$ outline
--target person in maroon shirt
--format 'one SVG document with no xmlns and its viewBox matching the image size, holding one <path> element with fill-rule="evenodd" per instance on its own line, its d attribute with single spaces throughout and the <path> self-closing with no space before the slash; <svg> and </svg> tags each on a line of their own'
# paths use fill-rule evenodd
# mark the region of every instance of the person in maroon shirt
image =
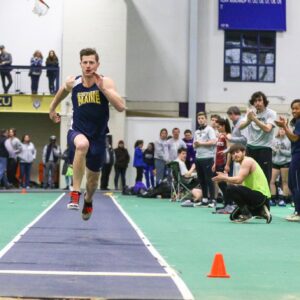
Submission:
<svg viewBox="0 0 300 300">
<path fill-rule="evenodd" d="M 228 173 L 230 169 L 230 155 L 226 153 L 228 151 L 226 151 L 228 147 L 227 143 L 226 134 L 231 133 L 230 123 L 229 123 L 228 119 L 219 118 L 216 122 L 216 129 L 218 130 L 219 136 L 218 134 L 218 139 L 216 145 L 216 152 L 215 161 L 212 167 L 212 171 L 214 172 L 216 177 L 216 172 L 221 172 Z M 224 201 L 225 197 L 227 185 L 226 182 L 218 182 L 219 187 L 222 192 Z"/>
</svg>

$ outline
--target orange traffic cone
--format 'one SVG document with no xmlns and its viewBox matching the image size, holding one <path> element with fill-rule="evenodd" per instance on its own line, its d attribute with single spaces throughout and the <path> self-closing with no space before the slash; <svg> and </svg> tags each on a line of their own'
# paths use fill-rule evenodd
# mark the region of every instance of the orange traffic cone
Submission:
<svg viewBox="0 0 300 300">
<path fill-rule="evenodd" d="M 223 257 L 224 256 L 220 253 L 216 253 L 215 256 L 212 266 L 210 274 L 207 275 L 207 277 L 213 277 L 226 278 L 230 278 L 230 275 L 226 273 L 226 269 Z"/>
<path fill-rule="evenodd" d="M 21 193 L 22 194 L 26 194 L 27 192 L 26 188 L 22 188 Z"/>
</svg>

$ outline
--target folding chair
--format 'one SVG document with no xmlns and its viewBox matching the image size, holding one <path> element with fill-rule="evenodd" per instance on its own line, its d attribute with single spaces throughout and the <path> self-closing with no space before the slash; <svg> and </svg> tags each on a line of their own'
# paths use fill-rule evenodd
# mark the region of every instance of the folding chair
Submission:
<svg viewBox="0 0 300 300">
<path fill-rule="evenodd" d="M 167 166 L 170 170 L 171 184 L 171 198 L 173 201 L 177 201 L 181 202 L 186 199 L 186 198 L 191 197 L 192 192 L 191 192 L 193 188 L 199 187 L 200 185 L 195 178 L 191 177 L 192 178 L 187 178 L 181 175 L 180 170 L 179 164 L 177 161 L 173 161 L 169 163 L 168 162 Z"/>
</svg>

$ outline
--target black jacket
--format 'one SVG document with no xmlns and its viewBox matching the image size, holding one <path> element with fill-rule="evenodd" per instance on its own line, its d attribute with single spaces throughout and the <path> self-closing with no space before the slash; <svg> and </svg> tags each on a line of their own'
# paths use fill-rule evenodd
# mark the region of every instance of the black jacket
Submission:
<svg viewBox="0 0 300 300">
<path fill-rule="evenodd" d="M 115 155 L 115 166 L 121 168 L 127 168 L 130 158 L 128 151 L 126 148 L 121 148 L 119 147 L 114 149 Z"/>
<path fill-rule="evenodd" d="M 0 157 L 4 157 L 8 158 L 9 156 L 9 154 L 6 148 L 4 142 L 5 144 L 5 140 L 8 138 L 4 136 L 0 136 Z"/>
</svg>

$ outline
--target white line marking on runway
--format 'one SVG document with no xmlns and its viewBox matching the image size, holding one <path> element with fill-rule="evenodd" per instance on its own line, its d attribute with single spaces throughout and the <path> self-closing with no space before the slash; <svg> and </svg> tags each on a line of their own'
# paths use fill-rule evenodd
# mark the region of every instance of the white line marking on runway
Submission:
<svg viewBox="0 0 300 300">
<path fill-rule="evenodd" d="M 145 273 L 131 272 L 133 273 L 127 272 L 97 272 L 75 271 L 46 271 L 26 270 L 0 270 L 0 274 L 4 274 L 25 275 L 45 275 L 66 276 L 108 276 L 115 277 L 171 277 L 171 275 L 166 273 Z"/>
<path fill-rule="evenodd" d="M 141 230 L 134 222 L 112 195 L 110 197 L 114 203 L 118 208 L 137 233 L 149 251 L 157 260 L 160 265 L 164 268 L 167 273 L 173 280 L 185 300 L 193 300 L 194 298 L 191 292 L 184 282 L 179 276 L 176 271 L 172 268 L 159 253 L 144 234 Z"/>
<path fill-rule="evenodd" d="M 25 233 L 47 213 L 50 209 L 56 205 L 56 203 L 60 201 L 61 199 L 65 194 L 66 193 L 63 193 L 47 208 L 39 215 L 29 224 L 21 230 L 22 231 L 18 233 L 13 240 L 6 245 L 0 252 L 0 259 L 8 252 Z"/>
</svg>

